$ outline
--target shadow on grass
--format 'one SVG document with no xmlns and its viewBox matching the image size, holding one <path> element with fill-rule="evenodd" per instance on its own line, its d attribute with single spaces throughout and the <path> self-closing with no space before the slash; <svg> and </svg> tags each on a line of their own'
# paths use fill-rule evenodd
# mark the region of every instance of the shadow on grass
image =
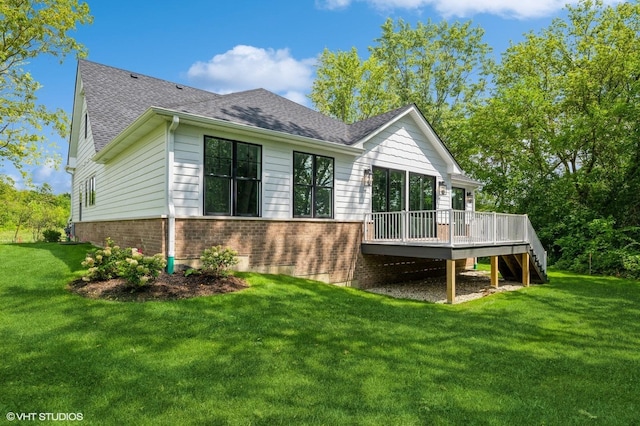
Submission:
<svg viewBox="0 0 640 426">
<path fill-rule="evenodd" d="M 0 349 L 4 363 L 0 370 L 0 387 L 6 391 L 2 403 L 8 411 L 25 412 L 59 411 L 84 413 L 85 420 L 110 424 L 134 421 L 139 423 L 278 424 L 461 424 L 509 424 L 513 423 L 582 424 L 588 421 L 631 423 L 636 419 L 640 362 L 637 354 L 640 332 L 637 304 L 640 294 L 635 283 L 612 280 L 581 282 L 585 277 L 555 276 L 552 284 L 509 293 L 503 293 L 466 304 L 447 306 L 393 299 L 347 288 L 340 288 L 284 276 L 245 274 L 252 287 L 240 293 L 171 302 L 125 303 L 89 300 L 65 293 L 60 281 L 41 286 L 6 285 L 0 328 L 7 344 Z"/>
<path fill-rule="evenodd" d="M 39 266 L 34 261 L 38 257 L 34 255 L 35 251 L 45 251 L 51 254 L 55 258 L 65 264 L 70 272 L 76 272 L 82 270 L 81 262 L 83 261 L 87 252 L 95 247 L 90 244 L 75 244 L 53 243 L 38 242 L 33 243 L 0 244 L 0 246 L 17 249 L 11 261 L 16 263 L 16 267 L 25 268 Z M 48 262 L 44 261 L 45 265 Z"/>
</svg>

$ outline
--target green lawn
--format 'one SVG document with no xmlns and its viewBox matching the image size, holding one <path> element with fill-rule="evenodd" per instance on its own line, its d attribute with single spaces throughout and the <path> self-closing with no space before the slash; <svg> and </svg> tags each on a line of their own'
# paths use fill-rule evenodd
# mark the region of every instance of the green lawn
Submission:
<svg viewBox="0 0 640 426">
<path fill-rule="evenodd" d="M 551 283 L 451 306 L 390 299 L 386 297 L 283 276 L 245 275 L 252 288 L 239 293 L 173 302 L 124 303 L 89 300 L 65 292 L 65 284 L 78 275 L 88 245 L 27 244 L 0 246 L 0 420 L 8 413 L 82 413 L 83 421 L 68 424 L 156 425 L 161 424 L 262 425 L 323 424 L 423 425 L 427 424 L 530 425 L 639 424 L 640 418 L 640 282 L 551 272 Z"/>
</svg>

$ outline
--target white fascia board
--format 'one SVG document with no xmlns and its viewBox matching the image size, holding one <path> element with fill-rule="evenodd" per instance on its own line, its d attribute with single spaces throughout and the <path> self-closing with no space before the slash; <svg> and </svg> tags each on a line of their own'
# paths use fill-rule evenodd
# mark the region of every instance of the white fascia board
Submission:
<svg viewBox="0 0 640 426">
<path fill-rule="evenodd" d="M 400 114 L 359 141 L 352 146 L 357 147 L 363 147 L 365 143 L 406 116 L 411 116 L 415 122 L 435 148 L 447 165 L 447 172 L 450 174 L 462 174 L 463 172 L 455 159 L 438 136 L 437 135 L 423 116 L 415 106 L 413 106 L 401 114 Z"/>
<path fill-rule="evenodd" d="M 354 147 L 318 139 L 289 134 L 284 132 L 264 129 L 258 127 L 240 124 L 218 119 L 157 107 L 151 107 L 110 142 L 97 154 L 93 158 L 94 162 L 105 163 L 132 144 L 141 136 L 147 133 L 163 121 L 172 120 L 176 115 L 180 120 L 180 124 L 188 124 L 200 127 L 215 129 L 224 129 L 238 134 L 253 135 L 258 135 L 266 139 L 281 141 L 285 141 L 297 146 L 319 149 L 355 156 L 362 154 L 364 150 L 359 147 Z"/>
<path fill-rule="evenodd" d="M 76 167 L 75 164 L 71 166 L 71 159 L 77 157 L 77 153 L 80 136 L 80 126 L 81 128 L 83 118 L 82 113 L 84 101 L 84 93 L 83 84 L 78 72 L 76 75 L 76 81 L 74 95 L 71 126 L 71 130 L 69 136 L 69 145 L 67 159 L 68 167 Z"/>
</svg>

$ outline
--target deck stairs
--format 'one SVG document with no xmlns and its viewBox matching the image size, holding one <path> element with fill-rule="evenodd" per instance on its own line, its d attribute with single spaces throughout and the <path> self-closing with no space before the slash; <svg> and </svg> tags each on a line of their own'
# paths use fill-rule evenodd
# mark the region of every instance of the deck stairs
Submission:
<svg viewBox="0 0 640 426">
<path fill-rule="evenodd" d="M 518 255 L 500 255 L 498 262 L 498 269 L 503 278 L 508 281 L 520 281 L 522 276 L 522 256 Z M 536 283 L 544 283 L 548 282 L 548 277 L 539 256 L 531 249 L 529 252 L 529 261 L 530 281 Z"/>
</svg>

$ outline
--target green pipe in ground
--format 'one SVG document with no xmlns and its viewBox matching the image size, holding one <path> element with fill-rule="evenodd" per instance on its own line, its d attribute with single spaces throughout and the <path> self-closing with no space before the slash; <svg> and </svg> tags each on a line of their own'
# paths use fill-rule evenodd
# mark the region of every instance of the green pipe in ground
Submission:
<svg viewBox="0 0 640 426">
<path fill-rule="evenodd" d="M 174 258 L 173 256 L 169 256 L 167 260 L 167 273 L 169 274 L 173 274 L 174 272 Z"/>
</svg>

